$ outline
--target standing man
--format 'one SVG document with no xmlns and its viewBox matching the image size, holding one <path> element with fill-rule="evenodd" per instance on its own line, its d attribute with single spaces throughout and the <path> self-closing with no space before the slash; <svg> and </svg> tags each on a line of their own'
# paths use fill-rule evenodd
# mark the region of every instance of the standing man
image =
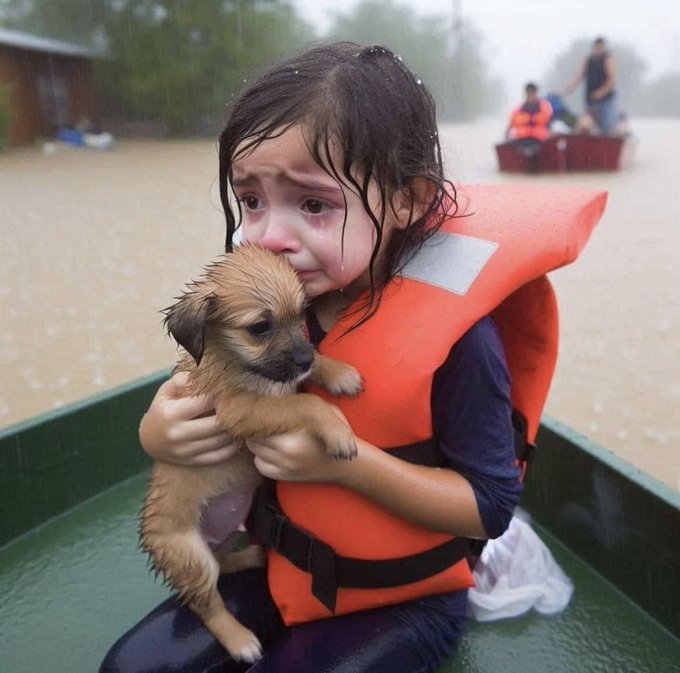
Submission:
<svg viewBox="0 0 680 673">
<path fill-rule="evenodd" d="M 573 78 L 558 94 L 567 95 L 575 90 L 583 79 L 586 83 L 585 95 L 586 99 L 586 111 L 603 134 L 611 134 L 615 133 L 619 117 L 618 113 L 615 88 L 616 72 L 614 57 L 607 51 L 604 38 L 598 37 L 593 42 L 591 54 L 583 62 Z"/>
</svg>

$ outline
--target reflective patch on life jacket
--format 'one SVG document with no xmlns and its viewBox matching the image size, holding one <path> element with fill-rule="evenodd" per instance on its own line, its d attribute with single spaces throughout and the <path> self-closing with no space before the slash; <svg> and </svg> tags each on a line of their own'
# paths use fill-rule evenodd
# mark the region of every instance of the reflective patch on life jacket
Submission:
<svg viewBox="0 0 680 673">
<path fill-rule="evenodd" d="M 427 240 L 416 256 L 411 259 L 401 271 L 401 276 L 439 287 L 459 295 L 465 295 L 499 245 L 495 242 L 454 233 L 448 233 L 439 231 Z"/>
</svg>

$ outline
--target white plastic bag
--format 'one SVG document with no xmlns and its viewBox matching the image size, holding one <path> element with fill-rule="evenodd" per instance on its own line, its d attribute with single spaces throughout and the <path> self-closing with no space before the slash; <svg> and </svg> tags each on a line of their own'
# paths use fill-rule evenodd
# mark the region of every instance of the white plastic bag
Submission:
<svg viewBox="0 0 680 673">
<path fill-rule="evenodd" d="M 532 529 L 529 523 L 518 516 L 514 516 L 507 531 L 500 537 L 487 543 L 475 567 L 474 575 L 477 586 L 469 591 L 469 611 L 472 618 L 482 623 L 521 615 L 533 609 L 543 614 L 556 614 L 565 609 L 573 593 L 573 584 L 554 559 L 550 551 Z"/>
</svg>

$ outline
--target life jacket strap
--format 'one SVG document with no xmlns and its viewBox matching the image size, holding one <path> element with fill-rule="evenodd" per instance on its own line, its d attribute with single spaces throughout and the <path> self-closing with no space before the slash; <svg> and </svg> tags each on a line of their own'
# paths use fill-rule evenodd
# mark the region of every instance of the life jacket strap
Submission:
<svg viewBox="0 0 680 673">
<path fill-rule="evenodd" d="M 297 526 L 282 512 L 274 498 L 266 493 L 272 487 L 266 486 L 260 492 L 246 524 L 248 531 L 263 545 L 274 550 L 302 571 L 312 575 L 312 593 L 331 613 L 335 612 L 338 588 L 377 589 L 395 587 L 419 581 L 439 573 L 467 557 L 471 549 L 473 540 L 457 537 L 436 547 L 414 555 L 390 559 L 370 560 L 338 556 L 331 547 Z"/>
<path fill-rule="evenodd" d="M 533 458 L 536 449 L 536 445 L 528 441 L 528 423 L 526 418 L 518 409 L 513 409 L 512 414 L 512 423 L 514 431 L 515 445 L 515 454 L 516 458 L 523 466 L 525 471 L 527 466 Z"/>
<path fill-rule="evenodd" d="M 447 462 L 440 450 L 439 450 L 435 441 L 429 439 L 417 443 L 384 449 L 386 452 L 405 461 L 416 464 L 432 467 L 446 467 Z"/>
<path fill-rule="evenodd" d="M 447 463 L 433 440 L 426 440 L 418 443 L 387 449 L 385 450 L 391 454 L 409 462 L 434 467 L 445 467 Z M 537 447 L 528 440 L 528 423 L 526 418 L 519 410 L 512 408 L 512 423 L 514 434 L 515 457 L 521 464 L 525 465 L 531 462 Z"/>
</svg>

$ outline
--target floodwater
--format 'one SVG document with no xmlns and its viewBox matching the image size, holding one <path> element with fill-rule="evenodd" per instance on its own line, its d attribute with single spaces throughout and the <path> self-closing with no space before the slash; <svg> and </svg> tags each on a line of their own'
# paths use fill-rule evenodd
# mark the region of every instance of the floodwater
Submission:
<svg viewBox="0 0 680 673">
<path fill-rule="evenodd" d="M 0 247 L 3 253 L 0 274 L 0 372 L 0 428 L 171 366 L 176 350 L 163 331 L 160 310 L 170 304 L 189 279 L 199 276 L 202 266 L 222 252 L 223 224 L 217 189 L 217 155 L 214 141 L 123 141 L 110 153 L 68 149 L 45 154 L 40 147 L 16 149 L 0 156 Z M 562 338 L 560 360 L 547 412 L 674 489 L 680 489 L 680 250 L 680 120 L 632 120 L 632 129 L 639 141 L 633 166 L 618 173 L 524 176 L 498 174 L 492 144 L 504 130 L 504 119 L 441 127 L 449 175 L 455 182 L 553 183 L 606 189 L 610 194 L 609 207 L 580 261 L 552 275 L 561 305 Z"/>
</svg>

